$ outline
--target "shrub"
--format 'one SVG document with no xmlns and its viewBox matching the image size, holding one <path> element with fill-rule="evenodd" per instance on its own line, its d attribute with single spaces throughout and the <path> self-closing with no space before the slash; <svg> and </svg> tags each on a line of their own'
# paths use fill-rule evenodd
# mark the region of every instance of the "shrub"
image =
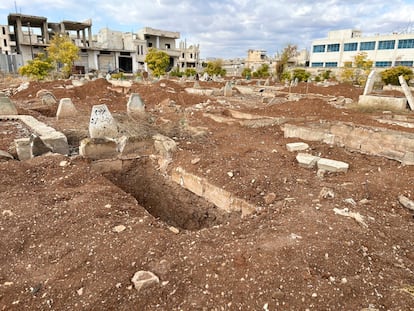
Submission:
<svg viewBox="0 0 414 311">
<path fill-rule="evenodd" d="M 269 71 L 269 65 L 267 64 L 262 64 L 261 67 L 254 72 L 253 73 L 253 77 L 258 78 L 266 78 L 270 76 Z"/>
<path fill-rule="evenodd" d="M 400 85 L 399 80 L 399 76 L 401 76 L 402 75 L 407 82 L 413 77 L 413 72 L 410 68 L 403 66 L 399 66 L 388 69 L 387 69 L 382 72 L 381 73 L 381 77 L 382 81 L 386 84 L 396 85 Z"/>
<path fill-rule="evenodd" d="M 244 68 L 241 74 L 243 78 L 244 77 L 245 79 L 249 79 L 252 76 L 252 72 L 250 68 Z"/>
<path fill-rule="evenodd" d="M 46 57 L 44 53 L 39 53 L 37 57 L 32 60 L 28 61 L 28 64 L 19 68 L 19 74 L 24 75 L 22 76 L 27 76 L 30 78 L 38 80 L 42 80 L 46 78 L 54 67 L 53 65 L 53 61 L 49 58 Z"/>
<path fill-rule="evenodd" d="M 188 77 L 191 76 L 195 76 L 197 72 L 194 68 L 187 68 L 184 73 L 184 75 Z"/>
<path fill-rule="evenodd" d="M 304 69 L 300 68 L 296 68 L 298 69 L 294 69 L 293 72 L 292 79 L 298 79 L 298 82 L 305 81 L 306 81 L 310 78 L 311 74 Z"/>
</svg>

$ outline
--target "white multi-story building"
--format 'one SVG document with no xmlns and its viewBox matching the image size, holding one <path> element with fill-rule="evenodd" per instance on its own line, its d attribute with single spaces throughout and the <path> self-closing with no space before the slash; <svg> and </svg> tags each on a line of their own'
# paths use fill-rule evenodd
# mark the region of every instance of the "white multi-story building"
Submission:
<svg viewBox="0 0 414 311">
<path fill-rule="evenodd" d="M 397 33 L 382 35 L 366 36 L 362 36 L 362 32 L 358 30 L 347 29 L 345 30 L 329 31 L 328 38 L 313 40 L 312 45 L 310 59 L 310 67 L 323 67 L 334 68 L 343 67 L 353 63 L 355 55 L 362 52 L 366 53 L 368 59 L 373 61 L 373 66 L 377 68 L 389 67 L 402 65 L 403 66 L 413 67 L 414 63 L 414 33 Z"/>
</svg>

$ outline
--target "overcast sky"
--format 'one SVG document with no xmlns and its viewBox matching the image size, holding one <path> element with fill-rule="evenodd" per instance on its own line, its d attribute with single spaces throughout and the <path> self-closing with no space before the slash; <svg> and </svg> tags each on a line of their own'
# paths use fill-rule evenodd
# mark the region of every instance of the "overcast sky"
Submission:
<svg viewBox="0 0 414 311">
<path fill-rule="evenodd" d="M 15 0 L 0 0 L 0 24 L 7 24 L 8 13 L 19 13 L 46 17 L 51 22 L 59 22 L 63 20 L 82 21 L 92 18 L 92 31 L 94 35 L 102 28 L 130 32 L 135 32 L 144 27 L 180 32 L 181 36 L 180 40 L 186 40 L 188 44 L 200 44 L 201 57 L 237 58 L 245 58 L 249 49 L 267 50 L 267 55 L 272 56 L 288 44 L 296 44 L 300 49 L 305 48 L 310 50 L 311 40 L 326 37 L 329 30 L 346 29 L 351 28 L 360 30 L 367 35 L 376 33 L 385 34 L 393 32 L 414 32 L 414 0 L 374 0 L 370 1 L 352 0 L 339 1 L 335 0 L 314 1 L 306 0 L 157 0 L 95 0 Z"/>
</svg>

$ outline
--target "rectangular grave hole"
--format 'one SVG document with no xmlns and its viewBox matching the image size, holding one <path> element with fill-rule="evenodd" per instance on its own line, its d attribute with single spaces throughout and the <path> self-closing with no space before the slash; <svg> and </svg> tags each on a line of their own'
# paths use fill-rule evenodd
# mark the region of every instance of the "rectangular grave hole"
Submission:
<svg viewBox="0 0 414 311">
<path fill-rule="evenodd" d="M 148 158 L 136 159 L 129 168 L 118 172 L 105 173 L 104 175 L 116 185 L 136 198 L 139 204 L 145 208 L 150 214 L 171 226 L 187 230 L 198 230 L 227 222 L 231 219 L 240 219 L 240 215 L 232 214 L 224 211 L 218 208 L 213 204 L 185 189 L 176 183 L 166 178 L 154 167 L 154 163 Z"/>
</svg>

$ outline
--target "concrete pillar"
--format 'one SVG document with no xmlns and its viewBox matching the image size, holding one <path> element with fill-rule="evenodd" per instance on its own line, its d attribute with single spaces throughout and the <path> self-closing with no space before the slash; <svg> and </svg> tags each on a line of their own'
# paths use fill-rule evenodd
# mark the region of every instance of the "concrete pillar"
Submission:
<svg viewBox="0 0 414 311">
<path fill-rule="evenodd" d="M 159 45 L 160 47 L 159 36 L 156 36 L 156 48 L 159 49 L 160 48 Z"/>
<path fill-rule="evenodd" d="M 92 31 L 91 27 L 88 27 L 88 39 L 89 45 L 87 46 L 92 47 Z"/>
<path fill-rule="evenodd" d="M 87 47 L 86 40 L 86 32 L 84 28 L 82 31 L 82 42 L 84 47 Z"/>
</svg>

